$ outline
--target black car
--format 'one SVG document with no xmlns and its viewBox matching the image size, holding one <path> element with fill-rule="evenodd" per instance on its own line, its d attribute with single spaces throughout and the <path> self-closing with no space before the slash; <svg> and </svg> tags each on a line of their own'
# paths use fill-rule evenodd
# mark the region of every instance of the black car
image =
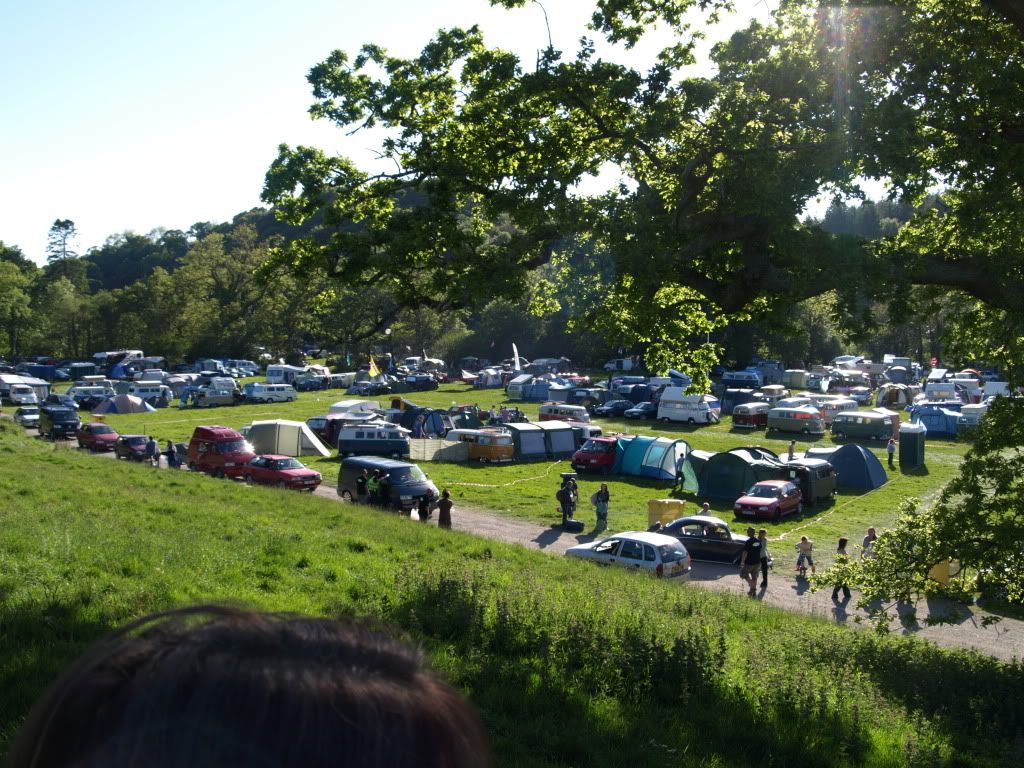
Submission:
<svg viewBox="0 0 1024 768">
<path fill-rule="evenodd" d="M 629 419 L 652 419 L 656 418 L 658 410 L 658 404 L 651 402 L 643 402 L 631 407 L 625 411 L 623 415 Z"/>
<path fill-rule="evenodd" d="M 625 399 L 609 400 L 602 405 L 596 406 L 593 410 L 594 415 L 605 417 L 622 417 L 626 410 L 633 408 L 635 404 L 631 401 Z"/>
<path fill-rule="evenodd" d="M 44 405 L 62 406 L 78 410 L 79 404 L 73 397 L 66 394 L 50 393 L 43 402 Z"/>
<path fill-rule="evenodd" d="M 681 542 L 694 560 L 731 563 L 738 563 L 747 536 L 731 532 L 728 524 L 719 518 L 711 516 L 696 515 L 678 519 L 660 528 L 658 532 L 675 537 Z"/>
<path fill-rule="evenodd" d="M 39 436 L 53 440 L 73 438 L 81 425 L 76 409 L 65 406 L 45 405 L 40 408 L 38 427 Z"/>
</svg>

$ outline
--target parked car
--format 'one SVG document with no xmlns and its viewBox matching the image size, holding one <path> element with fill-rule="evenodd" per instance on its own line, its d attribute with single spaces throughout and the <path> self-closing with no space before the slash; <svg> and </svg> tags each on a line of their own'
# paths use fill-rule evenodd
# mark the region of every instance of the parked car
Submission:
<svg viewBox="0 0 1024 768">
<path fill-rule="evenodd" d="M 594 407 L 593 411 L 594 415 L 604 417 L 622 417 L 627 410 L 634 408 L 635 404 L 631 401 L 626 399 L 611 400 L 601 405 Z"/>
<path fill-rule="evenodd" d="M 110 426 L 99 421 L 81 425 L 76 434 L 77 441 L 80 448 L 87 448 L 91 451 L 107 451 L 114 450 L 119 434 Z"/>
<path fill-rule="evenodd" d="M 119 459 L 142 461 L 146 458 L 146 448 L 149 438 L 145 435 L 122 435 L 117 438 L 114 447 L 115 457 Z"/>
<path fill-rule="evenodd" d="M 800 514 L 802 510 L 802 494 L 800 489 L 795 483 L 784 480 L 768 480 L 756 483 L 741 497 L 734 504 L 734 510 L 737 516 L 759 519 L 779 520 L 785 515 L 793 513 Z"/>
<path fill-rule="evenodd" d="M 572 468 L 577 472 L 600 472 L 608 475 L 612 470 L 615 464 L 617 439 L 613 437 L 596 437 L 587 440 L 573 455 L 571 460 Z"/>
<path fill-rule="evenodd" d="M 227 406 L 235 405 L 237 401 L 234 391 L 225 389 L 211 389 L 201 388 L 195 394 L 194 403 L 195 407 L 204 407 Z"/>
<path fill-rule="evenodd" d="M 605 564 L 647 571 L 661 577 L 681 577 L 690 571 L 690 556 L 681 542 L 675 537 L 653 532 L 624 532 L 597 542 L 591 542 L 571 547 L 566 550 L 566 555 Z"/>
<path fill-rule="evenodd" d="M 68 439 L 74 437 L 81 424 L 76 409 L 64 406 L 44 405 L 39 408 L 39 419 L 37 428 L 40 436 L 54 440 L 59 439 Z"/>
<path fill-rule="evenodd" d="M 284 384 L 269 384 L 253 382 L 245 385 L 242 390 L 247 402 L 257 403 L 286 402 L 295 401 L 297 397 L 297 391 L 292 385 Z"/>
<path fill-rule="evenodd" d="M 279 488 L 285 488 L 313 492 L 323 479 L 320 473 L 308 468 L 296 458 L 280 455 L 258 455 L 243 466 L 239 472 L 232 472 L 233 476 L 239 474 L 247 484 L 261 484 L 274 485 Z"/>
<path fill-rule="evenodd" d="M 651 402 L 643 402 L 625 411 L 623 415 L 629 419 L 640 419 L 651 420 L 657 417 L 658 409 L 658 404 Z"/>
<path fill-rule="evenodd" d="M 415 463 L 374 456 L 357 456 L 344 458 L 338 474 L 337 493 L 342 499 L 351 502 L 357 498 L 356 481 L 364 469 L 371 474 L 376 470 L 389 476 L 389 496 L 385 507 L 408 511 L 415 507 L 420 498 L 428 494 L 434 498 L 438 498 L 438 489 L 425 473 Z"/>
<path fill-rule="evenodd" d="M 43 405 L 48 405 L 66 407 L 77 410 L 79 406 L 78 402 L 71 396 L 67 394 L 51 392 L 43 401 Z"/>
<path fill-rule="evenodd" d="M 23 406 L 15 411 L 13 415 L 13 420 L 26 428 L 37 428 L 39 421 L 39 406 Z"/>
<path fill-rule="evenodd" d="M 696 515 L 675 520 L 661 528 L 658 532 L 675 537 L 682 543 L 693 560 L 732 563 L 738 563 L 747 537 L 732 531 L 726 522 L 714 516 Z"/>
<path fill-rule="evenodd" d="M 235 477 L 241 476 L 242 469 L 256 455 L 252 447 L 239 432 L 228 427 L 216 425 L 209 426 L 203 425 L 195 428 L 187 449 L 187 464 L 190 470 L 205 472 L 221 478 L 228 476 Z"/>
</svg>

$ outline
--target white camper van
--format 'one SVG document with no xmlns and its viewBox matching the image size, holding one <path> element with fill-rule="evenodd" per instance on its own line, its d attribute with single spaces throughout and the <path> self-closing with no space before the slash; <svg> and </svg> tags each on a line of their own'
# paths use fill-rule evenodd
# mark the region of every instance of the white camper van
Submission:
<svg viewBox="0 0 1024 768">
<path fill-rule="evenodd" d="M 691 424 L 702 423 L 716 423 L 720 420 L 721 410 L 720 400 L 709 395 L 686 395 L 683 387 L 666 387 L 662 392 L 657 411 L 657 420 L 664 422 L 686 422 Z"/>
</svg>

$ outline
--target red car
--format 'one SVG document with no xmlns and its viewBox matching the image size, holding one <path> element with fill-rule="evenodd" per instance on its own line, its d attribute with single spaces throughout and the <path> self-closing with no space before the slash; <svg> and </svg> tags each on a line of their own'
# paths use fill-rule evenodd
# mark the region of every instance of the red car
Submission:
<svg viewBox="0 0 1024 768">
<path fill-rule="evenodd" d="M 578 472 L 599 472 L 603 474 L 610 474 L 615 464 L 617 437 L 595 437 L 587 440 L 573 455 L 571 463 L 574 470 Z"/>
<path fill-rule="evenodd" d="M 111 426 L 98 422 L 84 424 L 76 431 L 76 437 L 80 448 L 87 448 L 91 451 L 113 451 L 119 435 Z"/>
<path fill-rule="evenodd" d="M 114 449 L 116 458 L 130 460 L 141 461 L 146 458 L 146 448 L 149 438 L 145 435 L 121 435 L 115 440 Z"/>
<path fill-rule="evenodd" d="M 734 505 L 734 511 L 737 516 L 759 519 L 779 520 L 786 514 L 802 512 L 802 496 L 800 488 L 792 482 L 784 480 L 768 480 L 756 483 L 748 490 L 747 494 L 739 498 Z"/>
<path fill-rule="evenodd" d="M 274 485 L 280 488 L 287 488 L 312 492 L 321 483 L 322 477 L 320 473 L 308 468 L 295 458 L 281 455 L 258 455 L 245 464 L 231 471 L 228 476 L 243 478 L 247 484 L 263 484 Z"/>
</svg>

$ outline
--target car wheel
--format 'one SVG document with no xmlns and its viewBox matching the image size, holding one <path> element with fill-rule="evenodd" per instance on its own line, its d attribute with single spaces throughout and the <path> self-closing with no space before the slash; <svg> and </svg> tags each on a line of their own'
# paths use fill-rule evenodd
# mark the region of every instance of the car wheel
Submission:
<svg viewBox="0 0 1024 768">
<path fill-rule="evenodd" d="M 799 502 L 796 508 L 796 513 L 798 516 L 803 514 L 803 505 L 802 501 L 800 502 Z"/>
<path fill-rule="evenodd" d="M 279 489 L 285 489 L 287 484 L 283 481 L 278 481 L 275 486 Z"/>
<path fill-rule="evenodd" d="M 772 518 L 774 522 L 779 522 L 782 517 L 781 507 L 776 507 L 776 509 L 774 510 Z"/>
<path fill-rule="evenodd" d="M 695 424 L 695 419 L 692 417 L 691 416 L 688 420 L 688 424 L 692 425 Z"/>
<path fill-rule="evenodd" d="M 225 479 L 226 477 L 225 473 L 223 469 L 217 468 L 213 474 L 214 478 L 219 479 Z"/>
<path fill-rule="evenodd" d="M 343 490 L 340 494 L 342 500 L 350 503 L 354 501 L 353 500 L 351 493 L 347 490 Z"/>
<path fill-rule="evenodd" d="M 845 435 L 844 433 L 840 431 L 841 432 L 836 432 L 834 436 L 837 439 L 845 439 Z"/>
<path fill-rule="evenodd" d="M 251 486 L 255 483 L 254 482 L 252 476 L 248 474 L 247 473 L 244 477 L 244 481 L 246 485 Z"/>
<path fill-rule="evenodd" d="M 809 434 L 809 430 L 806 427 L 801 430 L 801 433 L 805 435 Z"/>
</svg>

